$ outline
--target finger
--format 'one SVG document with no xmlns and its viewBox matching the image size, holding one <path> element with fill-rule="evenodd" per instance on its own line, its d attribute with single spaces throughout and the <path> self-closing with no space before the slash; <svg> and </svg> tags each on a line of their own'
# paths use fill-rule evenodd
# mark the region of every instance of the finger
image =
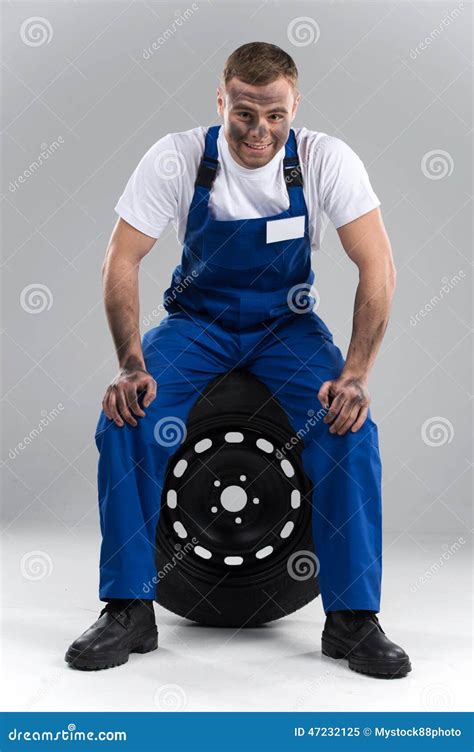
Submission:
<svg viewBox="0 0 474 752">
<path fill-rule="evenodd" d="M 114 421 L 117 426 L 122 427 L 124 424 L 117 407 L 117 400 L 116 396 L 115 389 L 112 388 L 109 394 L 108 401 L 109 409 L 111 416 L 112 420 Z"/>
<path fill-rule="evenodd" d="M 325 408 L 329 406 L 329 391 L 332 381 L 330 380 L 323 383 L 320 388 L 317 396 L 320 402 Z"/>
<path fill-rule="evenodd" d="M 127 387 L 127 402 L 130 409 L 131 413 L 141 417 L 145 416 L 145 413 L 138 402 L 137 387 L 132 384 Z"/>
<path fill-rule="evenodd" d="M 147 382 L 146 387 L 145 396 L 143 400 L 143 406 L 148 408 L 149 404 L 156 398 L 157 384 L 154 379 Z"/>
<path fill-rule="evenodd" d="M 109 404 L 108 403 L 110 391 L 110 387 L 108 387 L 102 401 L 102 409 L 104 413 L 109 420 L 113 420 L 110 412 Z"/>
<path fill-rule="evenodd" d="M 347 418 L 338 429 L 337 432 L 338 435 L 342 435 L 346 434 L 357 418 L 359 414 L 361 408 L 359 404 L 355 404 L 351 409 Z"/>
<path fill-rule="evenodd" d="M 323 423 L 330 423 L 338 417 L 341 408 L 345 401 L 344 393 L 340 392 L 333 400 L 329 409 L 326 415 L 323 419 Z"/>
<path fill-rule="evenodd" d="M 353 425 L 351 429 L 352 433 L 357 431 L 361 428 L 365 421 L 367 417 L 369 408 L 368 406 L 364 406 L 361 410 L 361 411 L 356 421 Z"/>
<path fill-rule="evenodd" d="M 127 403 L 126 396 L 122 388 L 116 388 L 117 394 L 117 405 L 121 416 L 126 422 L 134 427 L 137 425 L 137 421 L 131 414 Z"/>
<path fill-rule="evenodd" d="M 333 422 L 330 428 L 330 433 L 338 433 L 341 428 L 345 423 L 349 417 L 353 406 L 353 403 L 349 401 L 345 401 L 341 408 L 337 417 Z"/>
</svg>

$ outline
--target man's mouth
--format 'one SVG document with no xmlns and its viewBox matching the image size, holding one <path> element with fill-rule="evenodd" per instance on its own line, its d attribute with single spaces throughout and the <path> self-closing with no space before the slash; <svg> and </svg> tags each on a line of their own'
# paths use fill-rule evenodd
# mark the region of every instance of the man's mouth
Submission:
<svg viewBox="0 0 474 752">
<path fill-rule="evenodd" d="M 244 141 L 243 143 L 251 150 L 254 151 L 262 152 L 264 151 L 271 146 L 271 143 L 263 144 L 253 144 Z"/>
</svg>

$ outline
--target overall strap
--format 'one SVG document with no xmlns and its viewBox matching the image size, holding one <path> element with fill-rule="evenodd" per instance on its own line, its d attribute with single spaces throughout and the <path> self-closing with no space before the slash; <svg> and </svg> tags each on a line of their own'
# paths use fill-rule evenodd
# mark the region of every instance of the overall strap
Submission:
<svg viewBox="0 0 474 752">
<path fill-rule="evenodd" d="M 195 186 L 200 186 L 210 191 L 216 175 L 218 164 L 218 156 L 217 141 L 220 125 L 216 125 L 208 128 L 206 135 L 204 153 L 199 166 Z"/>
<path fill-rule="evenodd" d="M 296 137 L 293 129 L 291 129 L 285 146 L 285 155 L 283 163 L 284 178 L 287 188 L 302 187 L 303 185 L 302 174 L 297 151 Z"/>
</svg>

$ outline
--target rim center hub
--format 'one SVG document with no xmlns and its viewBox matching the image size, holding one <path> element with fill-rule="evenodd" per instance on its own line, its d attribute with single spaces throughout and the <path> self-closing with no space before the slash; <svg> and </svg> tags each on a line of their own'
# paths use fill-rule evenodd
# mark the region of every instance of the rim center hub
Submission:
<svg viewBox="0 0 474 752">
<path fill-rule="evenodd" d="M 247 495 L 245 491 L 242 487 L 236 485 L 227 486 L 221 493 L 220 498 L 220 503 L 225 510 L 232 513 L 241 511 L 247 505 Z"/>
</svg>

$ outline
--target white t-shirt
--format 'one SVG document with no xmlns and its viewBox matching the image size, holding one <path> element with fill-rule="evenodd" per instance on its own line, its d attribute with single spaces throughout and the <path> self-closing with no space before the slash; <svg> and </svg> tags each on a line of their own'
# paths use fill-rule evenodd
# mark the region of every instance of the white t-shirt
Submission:
<svg viewBox="0 0 474 752">
<path fill-rule="evenodd" d="M 171 220 L 175 228 L 180 245 L 184 240 L 188 213 L 194 190 L 194 184 L 204 148 L 207 127 L 197 127 L 186 131 L 167 134 L 154 143 L 143 156 L 128 181 L 115 207 L 116 213 L 135 228 L 152 237 L 158 238 Z M 309 228 L 313 252 L 319 249 L 329 219 L 337 228 L 355 219 L 381 204 L 372 187 L 364 164 L 350 146 L 337 137 L 302 128 L 295 128 L 298 154 L 302 171 L 305 200 L 309 216 Z M 265 166 L 253 169 L 240 166 L 231 155 L 224 131 L 221 126 L 217 143 L 219 167 L 209 198 L 210 211 L 216 220 L 246 219 L 274 215 L 288 208 L 289 204 L 288 192 L 283 178 L 282 162 L 285 152 L 284 145 Z"/>
</svg>

